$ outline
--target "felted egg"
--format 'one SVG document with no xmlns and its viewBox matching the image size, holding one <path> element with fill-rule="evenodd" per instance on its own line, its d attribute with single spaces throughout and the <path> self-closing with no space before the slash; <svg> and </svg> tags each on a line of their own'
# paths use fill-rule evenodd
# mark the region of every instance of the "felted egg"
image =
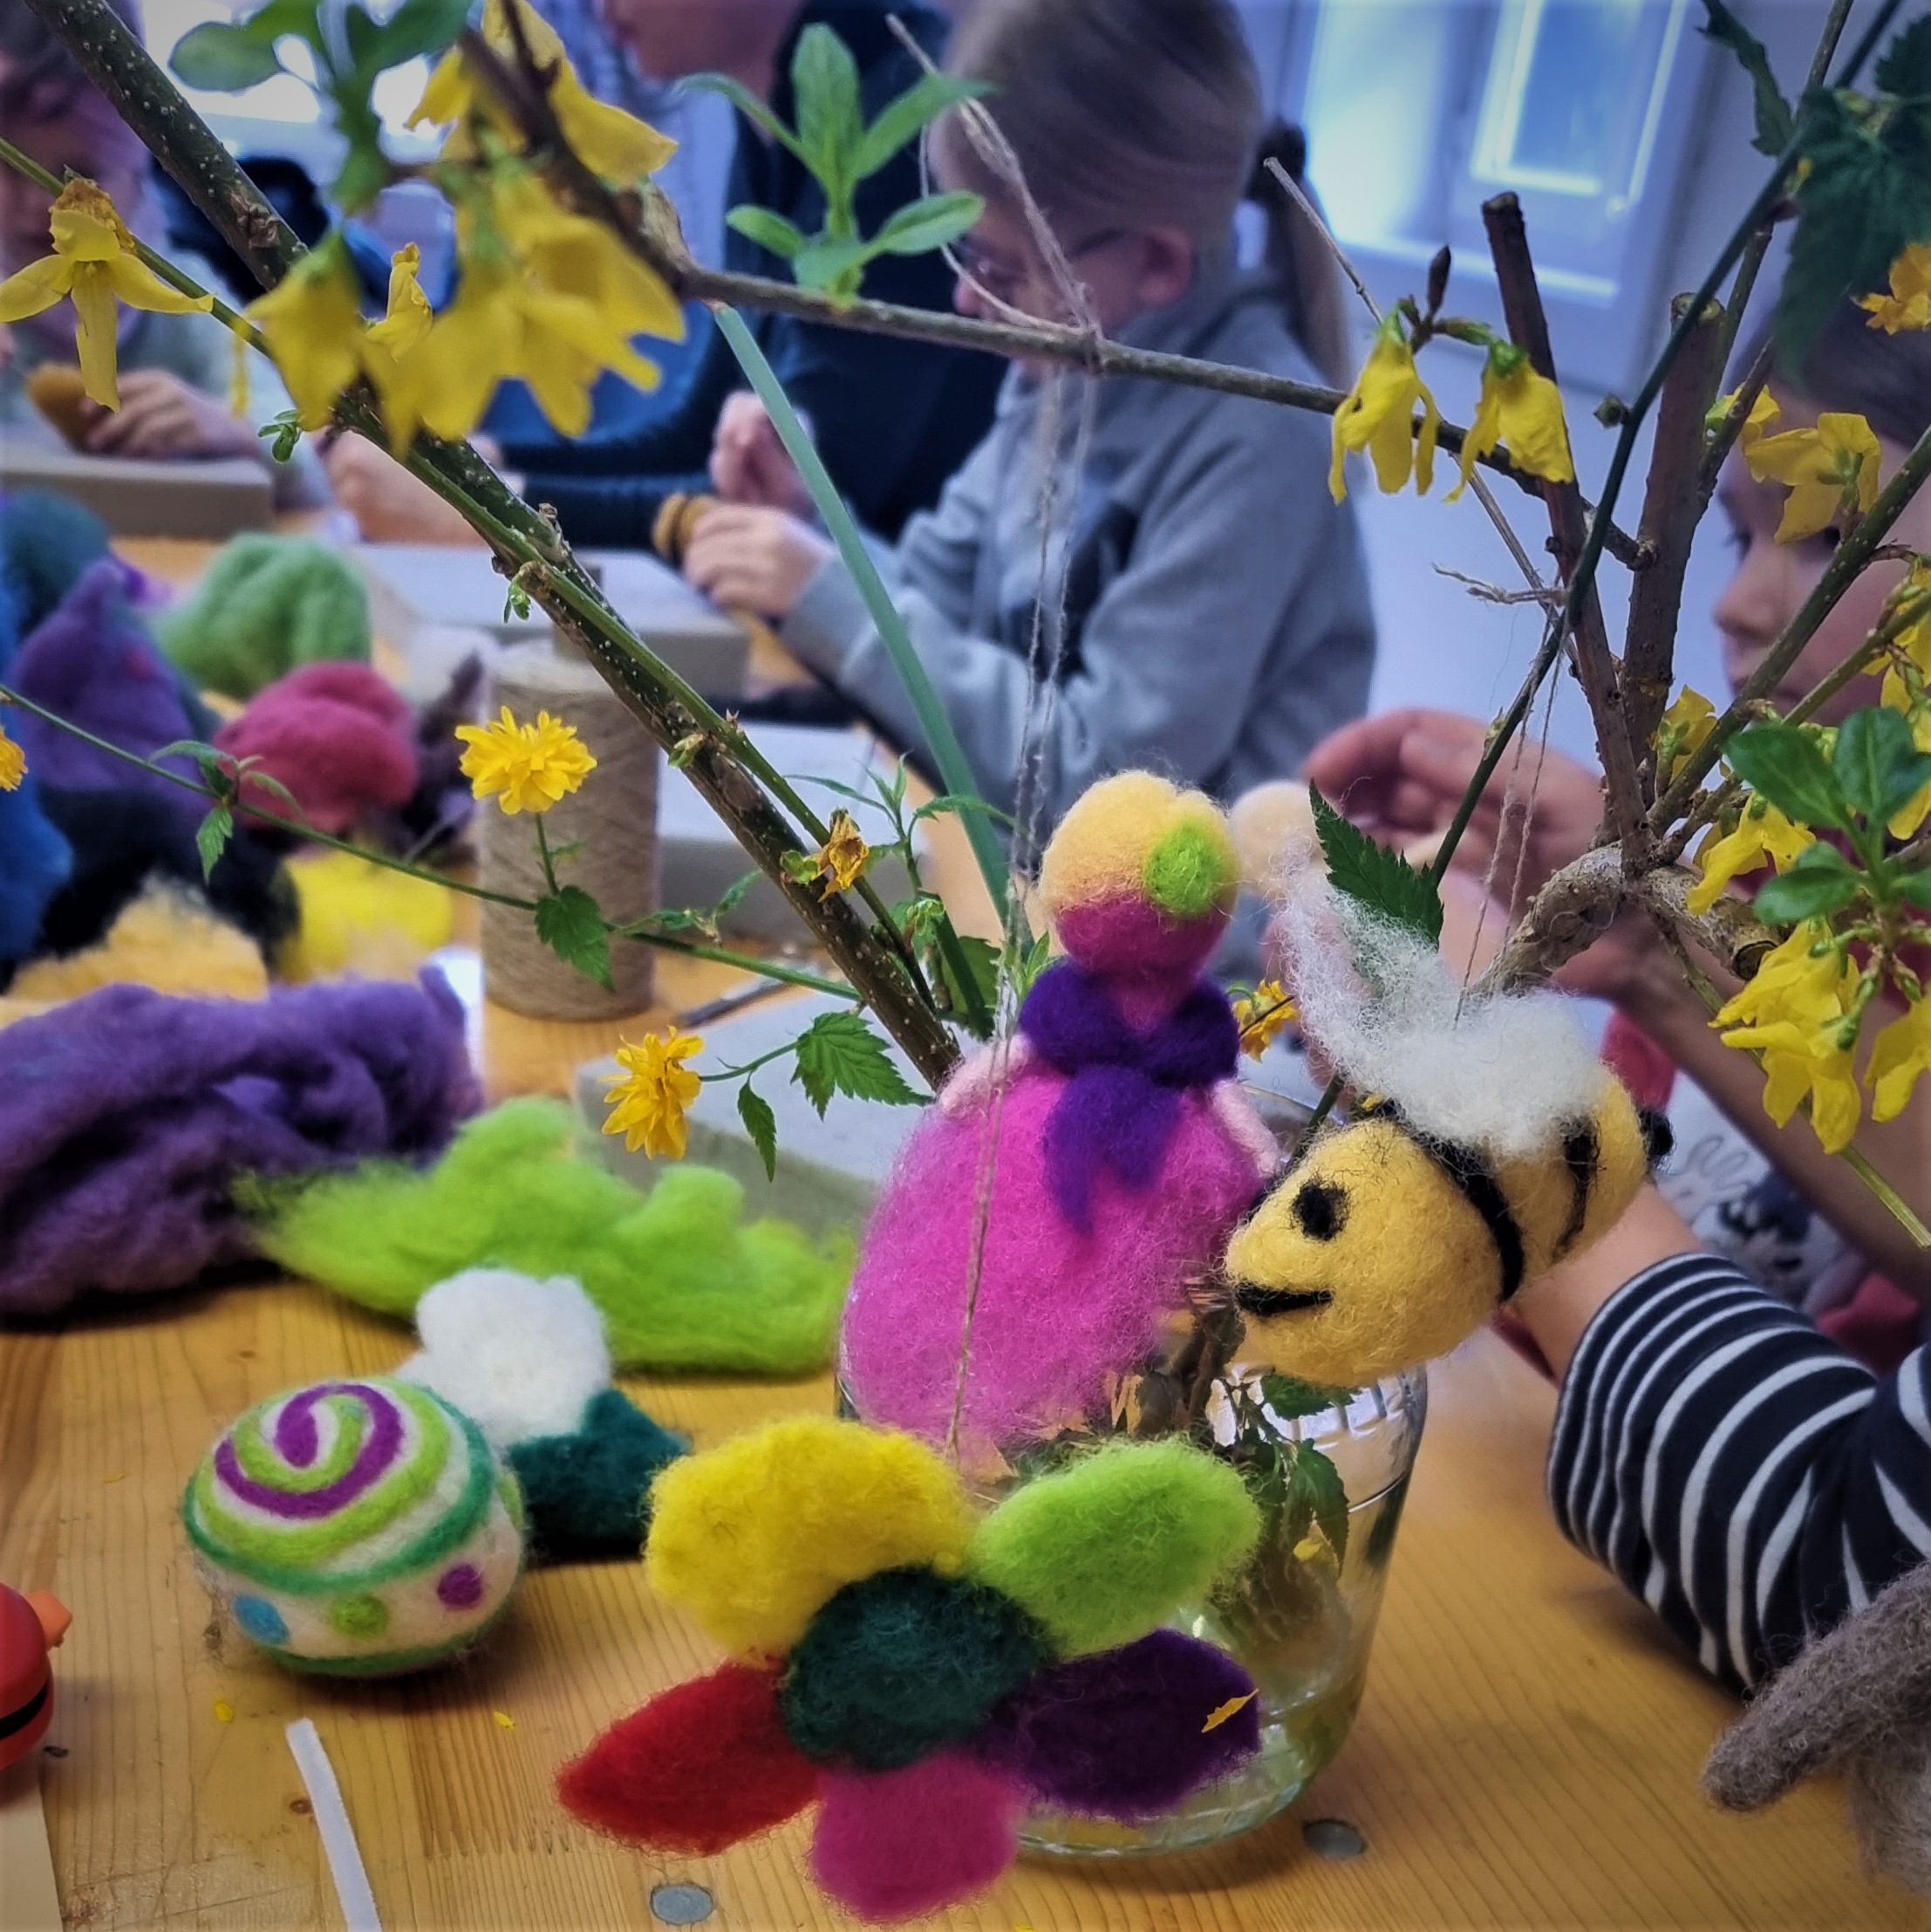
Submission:
<svg viewBox="0 0 1931 1932">
<path fill-rule="evenodd" d="M 506 1606 L 524 1560 L 523 1506 L 517 1484 L 471 1419 L 426 1389 L 391 1378 L 324 1381 L 276 1396 L 243 1414 L 204 1457 L 183 1497 L 182 1517 L 203 1580 L 249 1639 L 290 1669 L 348 1676 L 390 1676 L 434 1663 L 468 1646 Z"/>
</svg>

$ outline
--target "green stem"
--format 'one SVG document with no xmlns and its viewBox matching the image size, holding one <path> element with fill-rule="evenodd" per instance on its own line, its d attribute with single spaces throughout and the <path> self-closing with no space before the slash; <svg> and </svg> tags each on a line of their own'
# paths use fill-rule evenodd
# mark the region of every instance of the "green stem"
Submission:
<svg viewBox="0 0 1931 1932">
<path fill-rule="evenodd" d="M 539 813 L 533 816 L 540 861 L 549 894 L 553 897 L 558 895 L 560 889 L 554 867 L 554 861 L 542 816 Z"/>
</svg>

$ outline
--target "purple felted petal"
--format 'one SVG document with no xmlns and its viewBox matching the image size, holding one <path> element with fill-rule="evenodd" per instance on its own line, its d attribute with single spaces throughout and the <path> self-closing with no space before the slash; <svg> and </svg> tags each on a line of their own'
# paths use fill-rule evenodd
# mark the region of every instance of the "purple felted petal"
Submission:
<svg viewBox="0 0 1931 1932">
<path fill-rule="evenodd" d="M 426 1159 L 440 1151 L 479 1097 L 466 1055 L 461 1006 L 439 975 L 426 973 L 420 985 L 347 982 L 278 991 L 262 1001 L 177 999 L 134 985 L 115 984 L 0 1030 L 0 1314 L 51 1313 L 86 1289 L 144 1293 L 188 1284 L 206 1267 L 251 1255 L 253 1240 L 230 1196 L 238 1174 L 278 1177 L 351 1164 L 374 1155 Z"/>
<path fill-rule="evenodd" d="M 1227 1653 L 1177 1631 L 1163 1628 L 1122 1648 L 1049 1667 L 1000 1706 L 972 1746 L 981 1758 L 1004 1771 L 1041 1802 L 1129 1823 L 1170 1810 L 1198 1789 L 1237 1768 L 1259 1749 L 1259 1699 L 1253 1700 L 1211 1730 L 1204 1728 L 1214 1711 L 1256 1690 L 1247 1672 Z"/>
</svg>

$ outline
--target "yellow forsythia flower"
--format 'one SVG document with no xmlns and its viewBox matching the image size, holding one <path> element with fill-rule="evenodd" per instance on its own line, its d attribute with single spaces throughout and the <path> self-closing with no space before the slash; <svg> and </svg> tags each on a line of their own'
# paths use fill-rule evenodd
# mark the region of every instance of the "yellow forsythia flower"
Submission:
<svg viewBox="0 0 1931 1932">
<path fill-rule="evenodd" d="M 647 1034 L 640 1044 L 622 1043 L 615 1055 L 625 1074 L 612 1077 L 605 1100 L 611 1109 L 602 1130 L 607 1134 L 623 1134 L 629 1151 L 644 1150 L 649 1158 L 685 1157 L 688 1137 L 685 1113 L 701 1090 L 702 1080 L 681 1063 L 703 1049 L 702 1036 L 679 1034 L 673 1024 L 667 1036 Z"/>
<path fill-rule="evenodd" d="M 1904 1015 L 1887 1026 L 1877 1034 L 1868 1070 L 1873 1096 L 1872 1117 L 1880 1123 L 1900 1116 L 1908 1103 L 1919 1075 L 1931 1070 L 1931 1003 L 1922 1000 L 1913 1003 Z"/>
<path fill-rule="evenodd" d="M 1881 454 L 1876 435 L 1862 414 L 1826 411 L 1819 415 L 1816 427 L 1760 436 L 1743 451 L 1752 477 L 1784 484 L 1791 489 L 1775 540 L 1789 543 L 1818 534 L 1848 511 L 1868 512 L 1879 492 Z"/>
<path fill-rule="evenodd" d="M 1413 474 L 1419 495 L 1430 489 L 1440 413 L 1431 393 L 1420 377 L 1399 316 L 1392 313 L 1381 324 L 1365 365 L 1334 417 L 1330 490 L 1336 502 L 1346 495 L 1344 459 L 1348 453 L 1368 449 L 1381 489 L 1389 495 L 1401 491 Z M 1416 403 L 1421 403 L 1423 413 L 1418 436 L 1412 425 Z"/>
<path fill-rule="evenodd" d="M 1554 482 L 1572 481 L 1575 475 L 1559 387 L 1534 369 L 1525 352 L 1509 344 L 1491 346 L 1484 364 L 1477 406 L 1460 454 L 1460 477 L 1449 500 L 1460 496 L 1478 459 L 1505 442 L 1511 460 L 1518 468 Z"/>
<path fill-rule="evenodd" d="M 602 179 L 624 188 L 662 167 L 678 145 L 638 119 L 591 96 L 580 82 L 554 29 L 522 0 L 511 0 L 524 42 L 537 68 L 550 72 L 549 101 L 561 131 L 577 157 Z M 431 74 L 409 123 L 455 124 L 441 151 L 445 160 L 467 162 L 480 158 L 474 123 L 480 116 L 502 143 L 521 147 L 520 130 L 483 85 L 472 78 L 460 48 L 447 52 Z M 494 52 L 513 63 L 518 57 L 505 0 L 490 0 L 483 16 L 483 37 Z"/>
<path fill-rule="evenodd" d="M 1887 829 L 1893 837 L 1901 840 L 1914 836 L 1928 816 L 1931 816 L 1931 782 L 1928 782 L 1887 821 Z M 1920 753 L 1931 753 L 1931 707 L 1926 707 L 1910 720 L 1914 747 Z"/>
<path fill-rule="evenodd" d="M 506 815 L 543 812 L 578 789 L 597 761 L 583 745 L 575 728 L 541 711 L 535 724 L 518 723 L 506 704 L 498 720 L 482 727 L 467 725 L 457 727 L 455 735 L 470 748 L 462 755 L 459 768 L 472 782 L 474 795 L 479 801 L 495 795 Z"/>
<path fill-rule="evenodd" d="M 1869 311 L 1871 328 L 1880 328 L 1891 334 L 1931 328 L 1931 242 L 1918 242 L 1908 247 L 1890 265 L 1888 295 L 1872 293 L 1857 297 L 1858 305 Z"/>
<path fill-rule="evenodd" d="M 850 813 L 841 809 L 834 812 L 826 842 L 813 857 L 817 872 L 826 879 L 821 898 L 829 898 L 835 891 L 849 891 L 862 877 L 872 854 Z"/>
<path fill-rule="evenodd" d="M 1264 979 L 1254 989 L 1252 995 L 1234 1000 L 1233 1011 L 1238 1029 L 1241 1050 L 1257 1062 L 1261 1059 L 1276 1036 L 1295 1019 L 1297 1009 L 1279 981 Z"/>
<path fill-rule="evenodd" d="M 1701 883 L 1688 894 L 1685 905 L 1693 914 L 1706 912 L 1734 877 L 1757 870 L 1768 859 L 1781 873 L 1815 840 L 1812 832 L 1791 822 L 1767 801 L 1754 798 L 1746 807 L 1736 829 L 1727 834 L 1713 825 L 1705 835 L 1695 857 L 1702 874 Z"/>
<path fill-rule="evenodd" d="M 1660 720 L 1655 740 L 1659 782 L 1666 783 L 1677 763 L 1695 754 L 1707 739 L 1716 718 L 1713 703 L 1687 685 Z"/>
<path fill-rule="evenodd" d="M 1812 950 L 1826 930 L 1819 922 L 1807 922 L 1764 959 L 1757 974 L 1713 1020 L 1724 1045 L 1764 1054 L 1765 1111 L 1780 1125 L 1785 1125 L 1806 1096 L 1811 1100 L 1812 1125 L 1826 1151 L 1836 1153 L 1850 1143 L 1861 1115 L 1862 1103 L 1853 1066 L 1854 1039 L 1846 1046 L 1838 1037 L 1860 979 L 1856 966 L 1834 946 L 1813 957 Z"/>
<path fill-rule="evenodd" d="M 137 309 L 170 314 L 208 311 L 213 297 L 187 296 L 163 282 L 137 257 L 134 241 L 106 195 L 93 181 L 78 178 L 67 181 L 50 209 L 49 223 L 54 251 L 0 283 L 0 324 L 24 319 L 71 297 L 77 317 L 76 346 L 85 394 L 110 410 L 118 408 L 118 302 Z"/>
<path fill-rule="evenodd" d="M 1900 631 L 1895 645 L 1916 670 L 1921 681 L 1931 681 L 1931 611 Z M 1894 665 L 1886 670 L 1880 700 L 1885 707 L 1909 713 L 1915 703 L 1909 686 Z M 1931 561 L 1919 559 L 1913 565 L 1906 581 L 1893 595 L 1893 605 L 1931 594 Z"/>
<path fill-rule="evenodd" d="M 6 735 L 3 728 L 0 728 L 0 790 L 11 792 L 18 789 L 26 774 L 27 768 L 24 753 L 19 745 Z"/>
</svg>

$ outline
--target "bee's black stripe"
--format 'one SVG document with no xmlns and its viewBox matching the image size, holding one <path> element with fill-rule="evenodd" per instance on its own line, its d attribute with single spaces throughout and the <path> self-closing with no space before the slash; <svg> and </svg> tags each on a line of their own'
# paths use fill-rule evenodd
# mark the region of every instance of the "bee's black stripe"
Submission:
<svg viewBox="0 0 1931 1932">
<path fill-rule="evenodd" d="M 1522 1286 L 1525 1264 L 1523 1236 L 1493 1171 L 1476 1150 L 1465 1146 L 1436 1140 L 1408 1128 L 1410 1137 L 1431 1157 L 1483 1219 L 1496 1249 L 1501 1280 L 1499 1301 L 1505 1305 Z"/>
<path fill-rule="evenodd" d="M 1569 1218 L 1553 1251 L 1555 1257 L 1562 1256 L 1583 1231 L 1601 1159 L 1600 1136 L 1593 1120 L 1583 1123 L 1566 1135 L 1563 1143 L 1563 1156 L 1573 1179 L 1574 1192 Z"/>
</svg>

